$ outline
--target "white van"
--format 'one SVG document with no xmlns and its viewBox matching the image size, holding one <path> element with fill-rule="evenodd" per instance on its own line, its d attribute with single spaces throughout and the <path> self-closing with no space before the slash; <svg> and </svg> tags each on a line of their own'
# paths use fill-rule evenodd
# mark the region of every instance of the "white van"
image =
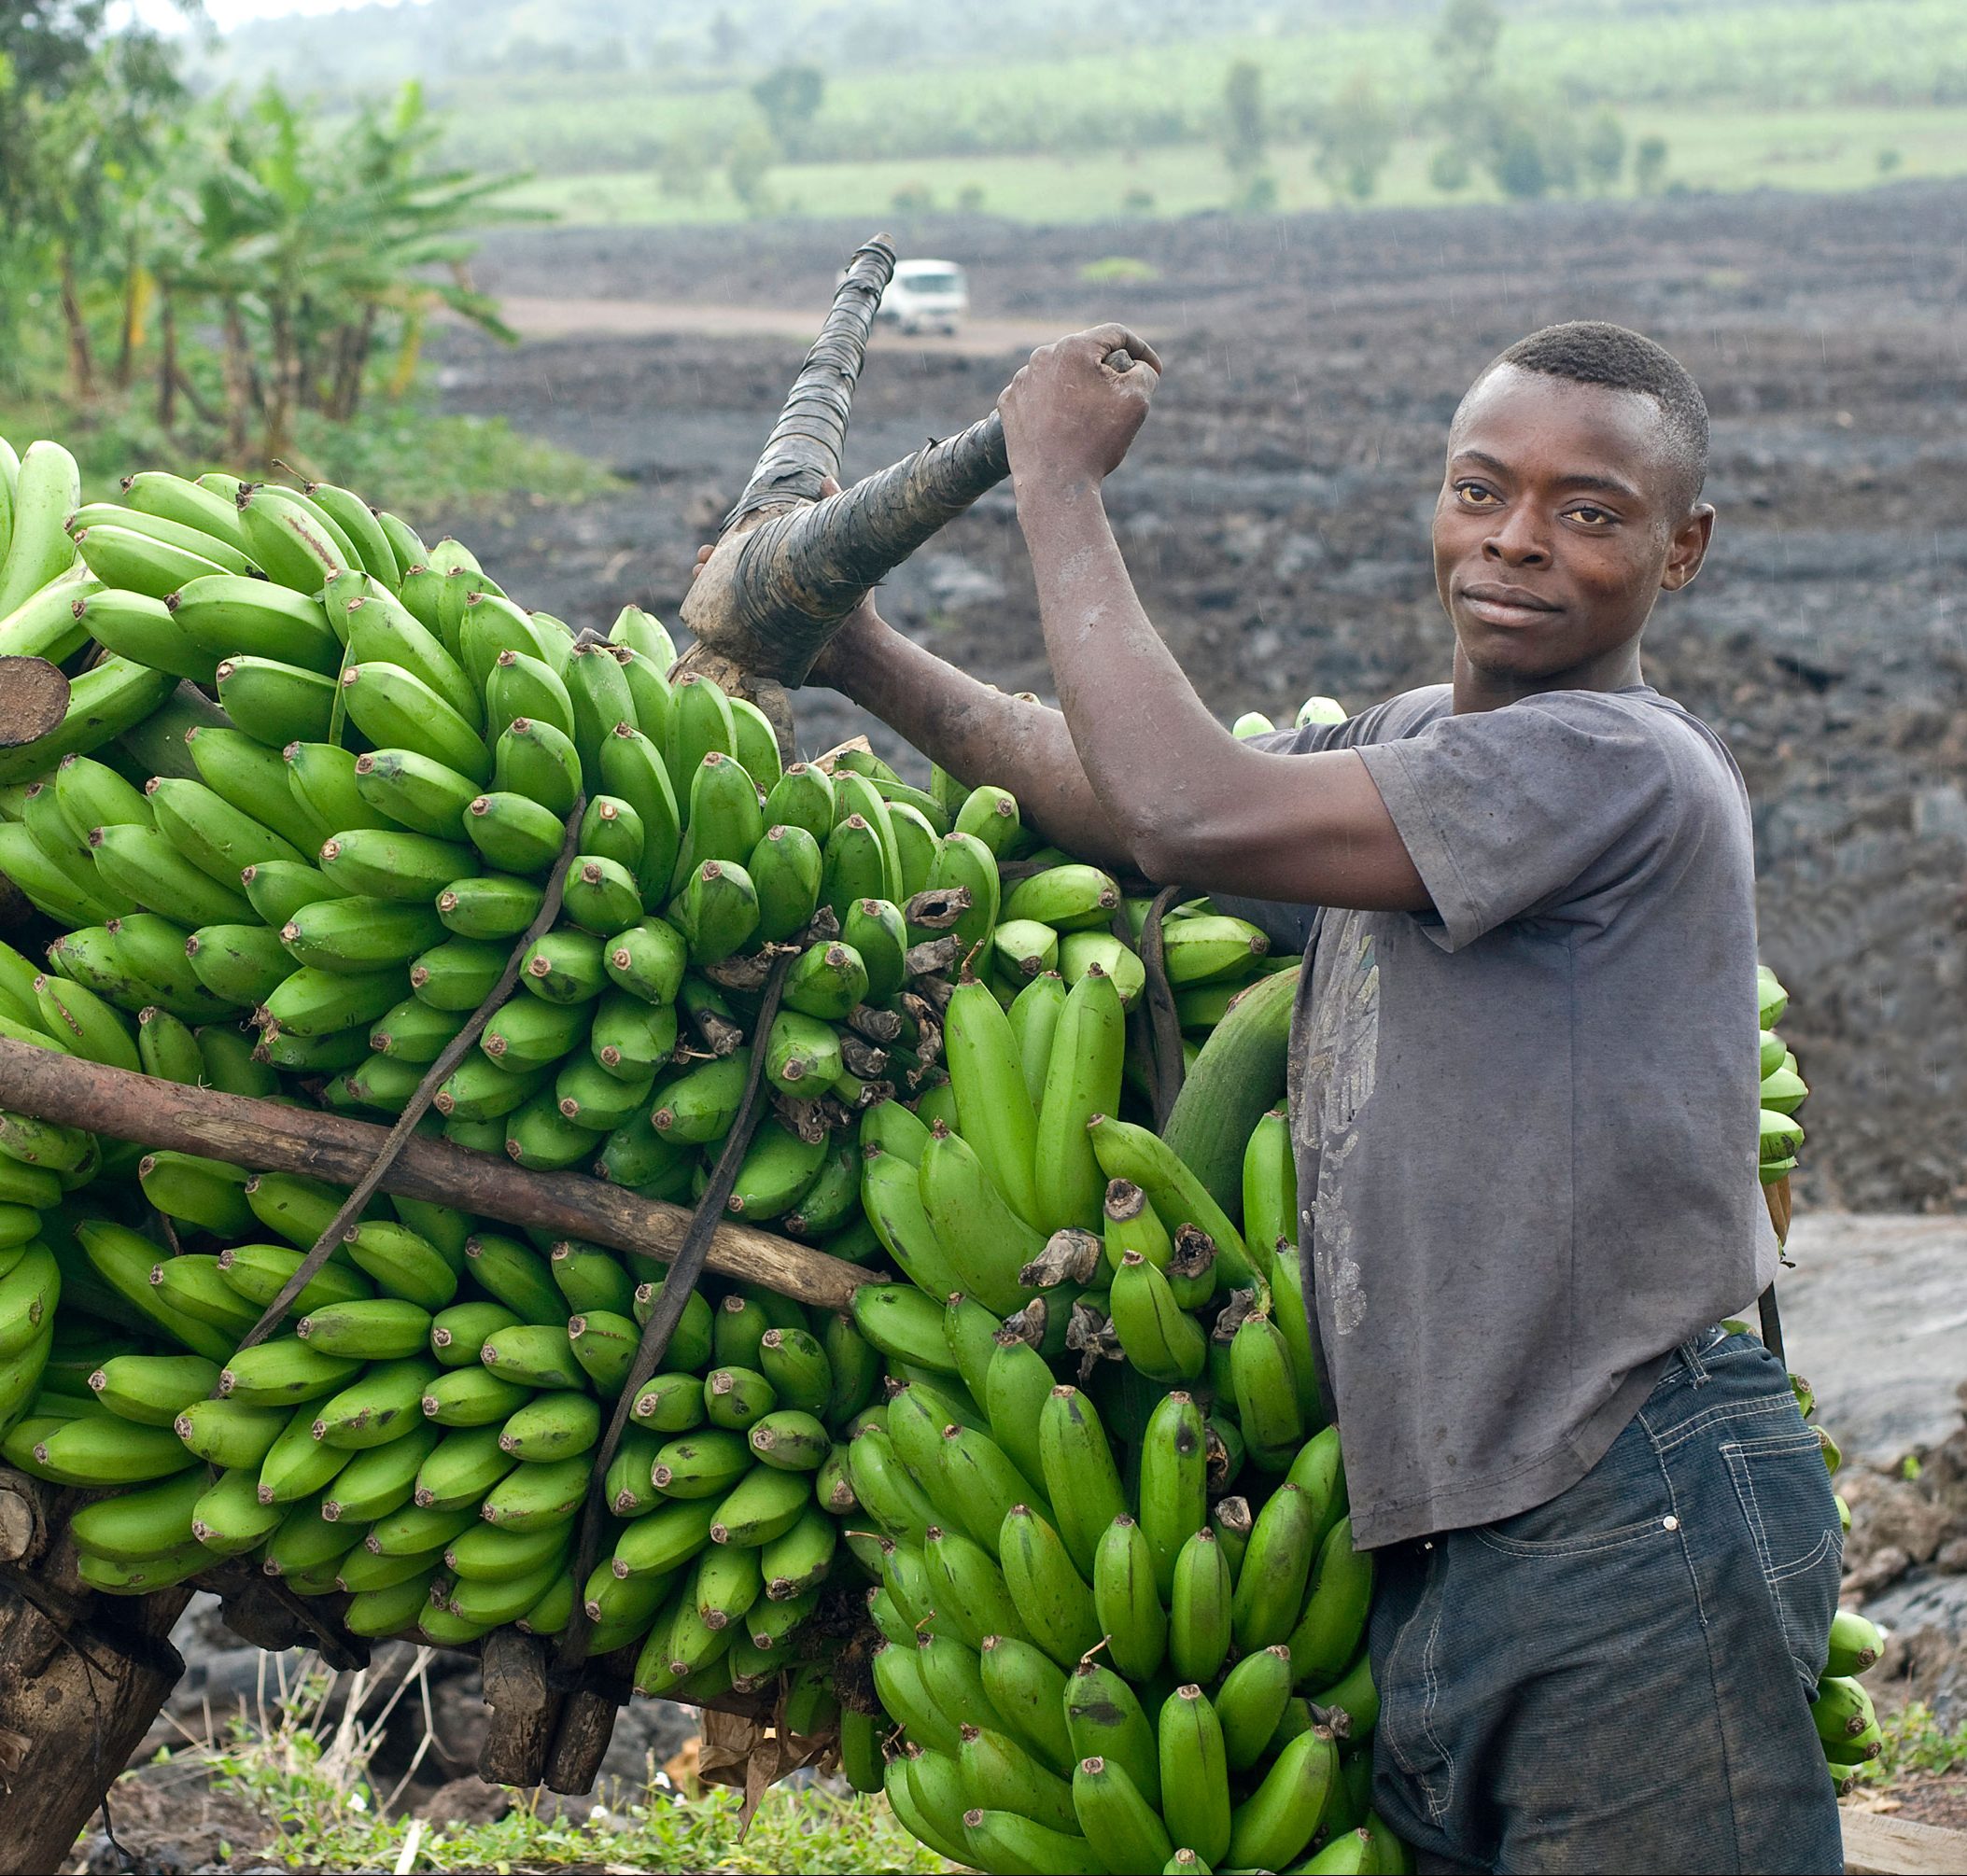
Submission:
<svg viewBox="0 0 1967 1876">
<path fill-rule="evenodd" d="M 963 269 L 952 262 L 935 259 L 899 260 L 877 316 L 908 334 L 932 329 L 953 335 L 968 311 L 967 283 Z"/>
</svg>

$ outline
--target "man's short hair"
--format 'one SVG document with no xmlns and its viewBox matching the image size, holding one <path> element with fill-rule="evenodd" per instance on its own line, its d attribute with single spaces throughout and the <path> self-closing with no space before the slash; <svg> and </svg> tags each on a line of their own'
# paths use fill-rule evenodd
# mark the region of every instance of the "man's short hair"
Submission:
<svg viewBox="0 0 1967 1876">
<path fill-rule="evenodd" d="M 1498 355 L 1475 381 L 1478 385 L 1501 365 L 1579 383 L 1639 393 L 1652 398 L 1661 413 L 1667 449 L 1689 509 L 1698 499 L 1706 477 L 1708 445 L 1708 414 L 1703 395 L 1690 372 L 1660 344 L 1637 332 L 1608 321 L 1573 321 L 1547 327 L 1522 339 Z"/>
</svg>

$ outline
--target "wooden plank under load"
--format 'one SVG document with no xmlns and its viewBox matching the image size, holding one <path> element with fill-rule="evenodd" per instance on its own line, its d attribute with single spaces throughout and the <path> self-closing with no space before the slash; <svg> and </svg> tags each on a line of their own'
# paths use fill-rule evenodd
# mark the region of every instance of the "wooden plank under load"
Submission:
<svg viewBox="0 0 1967 1876">
<path fill-rule="evenodd" d="M 183 1672 L 184 1663 L 167 1638 L 193 1591 L 184 1584 L 138 1598 L 95 1596 L 74 1574 L 72 1547 L 65 1543 L 66 1515 L 79 1496 L 0 1468 L 0 1550 L 10 1551 L 0 1569 L 0 1870 L 46 1871 L 61 1869 L 109 1784 L 122 1771 Z"/>
<path fill-rule="evenodd" d="M 297 1171 L 344 1187 L 354 1186 L 372 1163 L 388 1129 L 340 1115 L 174 1084 L 0 1037 L 0 1107 L 156 1148 L 198 1154 L 259 1169 Z M 442 1141 L 416 1139 L 406 1143 L 381 1182 L 382 1188 L 516 1225 L 538 1226 L 666 1263 L 681 1245 L 692 1212 L 576 1173 L 533 1171 Z M 821 1308 L 846 1309 L 859 1285 L 881 1280 L 842 1259 L 728 1220 L 719 1225 L 708 1256 L 709 1268 Z"/>
</svg>

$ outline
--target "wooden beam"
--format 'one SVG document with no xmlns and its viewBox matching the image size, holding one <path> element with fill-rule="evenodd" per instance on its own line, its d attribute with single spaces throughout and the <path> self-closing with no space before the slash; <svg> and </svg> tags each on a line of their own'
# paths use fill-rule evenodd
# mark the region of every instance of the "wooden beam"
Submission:
<svg viewBox="0 0 1967 1876">
<path fill-rule="evenodd" d="M 149 1146 L 206 1155 L 258 1169 L 297 1171 L 348 1188 L 363 1176 L 387 1135 L 386 1128 L 345 1116 L 174 1084 L 0 1038 L 0 1107 Z M 664 1263 L 675 1254 L 690 1225 L 691 1211 L 579 1174 L 532 1171 L 441 1141 L 412 1140 L 381 1182 L 384 1188 L 484 1216 L 604 1244 Z M 706 1261 L 711 1269 L 822 1308 L 846 1309 L 861 1283 L 883 1281 L 841 1259 L 738 1223 L 720 1224 Z"/>
<path fill-rule="evenodd" d="M 1967 1869 L 1967 1831 L 1930 1826 L 1883 1813 L 1845 1807 L 1840 1813 L 1848 1876 L 1954 1876 Z"/>
<path fill-rule="evenodd" d="M 0 656 L 0 747 L 16 747 L 33 742 L 52 732 L 63 721 L 69 698 L 69 682 L 59 667 L 38 657 Z"/>
<path fill-rule="evenodd" d="M 77 1577 L 66 1516 L 83 1497 L 8 1471 L 0 1472 L 0 1489 L 32 1506 L 33 1532 L 20 1559 L 4 1566 L 26 1578 L 33 1593 L 0 1593 L 0 1869 L 40 1871 L 65 1868 L 77 1837 L 148 1729 L 184 1670 L 167 1637 L 192 1592 L 188 1583 L 139 1598 L 98 1596 Z"/>
</svg>

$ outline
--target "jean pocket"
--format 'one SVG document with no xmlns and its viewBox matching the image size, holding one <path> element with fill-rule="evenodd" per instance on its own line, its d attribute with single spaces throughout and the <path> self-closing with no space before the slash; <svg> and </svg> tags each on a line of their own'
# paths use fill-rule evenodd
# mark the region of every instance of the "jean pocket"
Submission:
<svg viewBox="0 0 1967 1876">
<path fill-rule="evenodd" d="M 1841 1577 L 1842 1535 L 1832 1487 L 1816 1435 L 1805 1428 L 1758 1439 L 1727 1441 L 1721 1448 L 1754 1546 L 1757 1561 L 1789 1653 L 1805 1686 L 1813 1689 L 1825 1663 L 1829 1629 L 1836 1611 Z"/>
</svg>

